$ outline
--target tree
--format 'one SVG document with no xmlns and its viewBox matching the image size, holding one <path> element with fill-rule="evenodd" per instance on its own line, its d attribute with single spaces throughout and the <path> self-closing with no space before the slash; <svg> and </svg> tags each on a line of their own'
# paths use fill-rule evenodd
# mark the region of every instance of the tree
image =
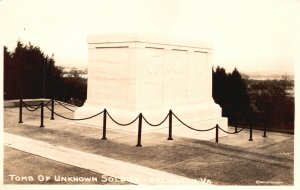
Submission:
<svg viewBox="0 0 300 190">
<path fill-rule="evenodd" d="M 229 111 L 229 115 L 232 117 L 236 117 L 236 119 L 241 118 L 248 119 L 250 118 L 245 118 L 248 114 L 249 116 L 250 108 L 250 100 L 246 84 L 238 70 L 235 68 L 231 74 L 229 74 L 229 76 L 228 89 L 230 106 Z"/>
<path fill-rule="evenodd" d="M 82 100 L 85 100 L 87 95 L 87 80 L 83 78 L 80 77 L 80 73 L 76 70 L 72 69 L 64 79 L 65 86 L 67 87 L 67 91 L 65 99 L 70 100 L 74 100 L 74 103 L 79 106 L 83 104 L 85 102 Z"/>
<path fill-rule="evenodd" d="M 42 52 L 39 47 L 29 44 L 24 46 L 22 42 L 18 41 L 16 47 L 13 52 L 9 52 L 5 46 L 4 51 L 4 67 L 5 73 L 4 79 L 5 99 L 17 99 L 21 97 L 24 98 L 39 98 L 46 97 L 50 98 L 55 94 L 53 90 L 60 86 L 61 81 L 61 71 L 55 65 L 54 56 L 49 57 Z M 46 88 L 48 91 L 47 93 Z"/>
<path fill-rule="evenodd" d="M 8 95 L 8 93 L 11 93 L 12 91 L 12 89 L 10 88 L 14 87 L 10 84 L 12 84 L 13 73 L 12 60 L 12 56 L 10 52 L 8 50 L 6 46 L 4 46 L 4 80 L 4 99 L 7 99 Z"/>
<path fill-rule="evenodd" d="M 255 106 L 257 110 L 256 113 L 260 113 L 263 117 L 262 122 L 266 125 L 270 127 L 276 126 L 278 127 L 289 126 L 289 128 L 293 127 L 294 119 L 294 98 L 288 96 L 287 92 L 288 86 L 292 85 L 286 78 L 281 80 L 268 80 L 260 82 L 257 82 L 252 85 L 250 89 L 252 92 L 252 98 Z"/>
<path fill-rule="evenodd" d="M 228 80 L 228 77 L 224 68 L 220 68 L 219 65 L 216 69 L 216 71 L 213 70 L 213 97 L 216 103 L 220 104 L 221 105 L 225 105 L 228 98 L 227 90 L 226 89 Z"/>
<path fill-rule="evenodd" d="M 47 58 L 40 50 L 38 47 L 35 47 L 30 44 L 25 46 L 20 42 L 18 42 L 17 48 L 16 48 L 14 53 L 13 54 L 13 58 L 14 62 L 20 71 L 20 76 L 16 78 L 21 82 L 19 87 L 21 90 L 21 96 L 24 98 L 40 98 L 44 97 L 44 77 L 45 73 L 44 68 L 44 64 L 46 64 Z"/>
<path fill-rule="evenodd" d="M 236 120 L 243 121 L 248 112 L 249 114 L 250 108 L 249 95 L 247 91 L 247 87 L 241 75 L 235 67 L 234 71 L 231 73 L 226 73 L 225 69 L 218 66 L 215 71 L 213 69 L 213 97 L 216 103 L 218 103 L 222 108 L 222 115 L 229 118 L 230 123 L 238 121 Z"/>
</svg>

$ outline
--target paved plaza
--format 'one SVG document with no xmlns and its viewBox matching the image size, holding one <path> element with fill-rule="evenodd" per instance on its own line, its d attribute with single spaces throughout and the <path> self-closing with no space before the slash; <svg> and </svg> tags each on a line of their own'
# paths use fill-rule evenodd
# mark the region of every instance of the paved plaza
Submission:
<svg viewBox="0 0 300 190">
<path fill-rule="evenodd" d="M 56 116 L 54 120 L 50 120 L 50 112 L 45 110 L 45 128 L 40 128 L 40 111 L 30 112 L 23 109 L 23 124 L 18 124 L 18 108 L 4 108 L 4 184 L 110 184 L 114 185 L 141 184 L 170 184 L 191 179 L 187 184 L 237 185 L 293 185 L 294 165 L 294 136 L 292 135 L 271 132 L 267 132 L 267 138 L 262 137 L 262 131 L 253 130 L 253 141 L 249 141 L 249 131 L 245 130 L 240 133 L 219 138 L 218 145 L 214 139 L 204 141 L 174 136 L 172 141 L 168 140 L 166 134 L 151 132 L 142 134 L 142 147 L 136 147 L 137 135 L 132 133 L 126 133 L 111 129 L 107 126 L 107 141 L 101 140 L 102 134 L 102 128 L 83 126 Z M 66 176 L 95 177 L 98 181 L 64 181 L 54 180 L 54 176 Z M 35 180 L 40 175 L 53 177 L 47 181 L 31 180 L 18 181 L 11 176 L 32 176 Z M 56 105 L 56 112 L 68 117 L 73 117 L 73 112 Z M 136 180 L 142 176 L 146 176 L 146 180 Z M 124 180 L 116 180 L 119 176 L 124 176 Z M 173 179 L 167 182 L 164 178 Z M 126 127 L 136 127 L 135 124 Z M 229 131 L 235 131 L 230 126 Z M 62 154 L 54 152 L 60 150 Z"/>
</svg>

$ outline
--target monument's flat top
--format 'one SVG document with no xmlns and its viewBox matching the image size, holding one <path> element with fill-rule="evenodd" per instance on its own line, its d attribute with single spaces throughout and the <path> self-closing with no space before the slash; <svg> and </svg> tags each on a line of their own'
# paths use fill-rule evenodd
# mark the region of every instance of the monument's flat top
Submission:
<svg viewBox="0 0 300 190">
<path fill-rule="evenodd" d="M 111 33 L 113 34 L 92 35 L 88 36 L 88 43 L 91 44 L 98 44 L 115 43 L 134 42 L 147 43 L 164 45 L 179 46 L 188 47 L 192 47 L 206 49 L 212 49 L 213 47 L 212 43 L 210 42 L 202 41 L 191 39 L 176 38 L 171 36 L 161 35 L 146 34 L 128 33 Z"/>
</svg>

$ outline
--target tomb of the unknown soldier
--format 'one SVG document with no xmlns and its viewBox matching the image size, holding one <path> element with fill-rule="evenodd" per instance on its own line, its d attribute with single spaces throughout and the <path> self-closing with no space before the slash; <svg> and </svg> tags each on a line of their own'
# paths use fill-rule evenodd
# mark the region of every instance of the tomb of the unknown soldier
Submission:
<svg viewBox="0 0 300 190">
<path fill-rule="evenodd" d="M 75 113 L 75 118 L 83 118 L 97 113 L 105 109 L 109 112 L 110 116 L 121 123 L 127 123 L 133 120 L 141 113 L 146 120 L 150 123 L 156 124 L 161 122 L 171 110 L 182 121 L 188 125 L 196 129 L 208 129 L 213 127 L 217 124 L 225 130 L 227 130 L 227 118 L 222 117 L 222 111 L 220 106 L 213 101 L 212 94 L 212 65 L 213 49 L 211 43 L 203 42 L 191 41 L 168 38 L 161 38 L 157 36 L 130 34 L 111 34 L 109 35 L 96 35 L 88 37 L 88 54 L 89 52 L 87 99 L 83 106 L 77 109 Z M 173 119 L 173 134 L 186 137 L 200 139 L 210 139 L 215 138 L 215 131 L 199 132 L 188 129 L 181 123 L 177 119 Z M 137 122 L 125 128 L 119 126 L 109 120 L 106 128 L 127 132 L 137 132 Z M 167 121 L 159 126 L 153 127 L 143 122 L 143 132 L 152 131 L 163 133 L 168 133 Z M 78 123 L 95 126 L 102 127 L 103 117 L 96 117 L 88 120 L 78 121 Z M 220 136 L 226 135 L 220 132 Z"/>
</svg>

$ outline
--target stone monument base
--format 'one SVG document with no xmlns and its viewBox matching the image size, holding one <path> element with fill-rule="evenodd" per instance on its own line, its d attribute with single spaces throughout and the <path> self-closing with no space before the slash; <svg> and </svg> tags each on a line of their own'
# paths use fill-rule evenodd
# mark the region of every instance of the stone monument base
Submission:
<svg viewBox="0 0 300 190">
<path fill-rule="evenodd" d="M 196 129 L 208 129 L 213 127 L 217 124 L 225 130 L 228 130 L 227 124 L 228 122 L 226 117 L 220 117 L 221 113 L 221 108 L 213 102 L 205 102 L 202 104 L 196 104 L 177 106 L 172 110 L 174 114 L 186 124 Z M 77 109 L 75 113 L 75 118 L 82 118 L 94 115 L 98 113 L 106 108 L 113 119 L 120 123 L 128 123 L 135 119 L 141 112 L 150 124 L 158 124 L 166 117 L 169 112 L 170 108 L 164 107 L 143 111 L 119 109 L 115 107 L 105 107 L 100 105 L 96 105 L 92 103 L 86 102 L 83 107 Z M 179 136 L 196 139 L 206 140 L 215 138 L 215 129 L 207 132 L 201 132 L 190 129 L 183 125 L 173 116 L 172 118 L 173 134 L 175 136 Z M 138 134 L 138 119 L 133 124 L 126 126 L 122 126 L 115 124 L 107 115 L 107 130 L 115 130 L 123 132 Z M 142 127 L 142 133 L 157 132 L 166 134 L 166 138 L 168 133 L 169 120 L 167 119 L 162 125 L 154 127 L 149 125 L 143 120 Z M 103 127 L 103 114 L 87 120 L 77 121 L 77 123 L 86 125 L 95 126 L 101 128 Z M 219 137 L 226 136 L 226 133 L 219 130 Z"/>
</svg>

